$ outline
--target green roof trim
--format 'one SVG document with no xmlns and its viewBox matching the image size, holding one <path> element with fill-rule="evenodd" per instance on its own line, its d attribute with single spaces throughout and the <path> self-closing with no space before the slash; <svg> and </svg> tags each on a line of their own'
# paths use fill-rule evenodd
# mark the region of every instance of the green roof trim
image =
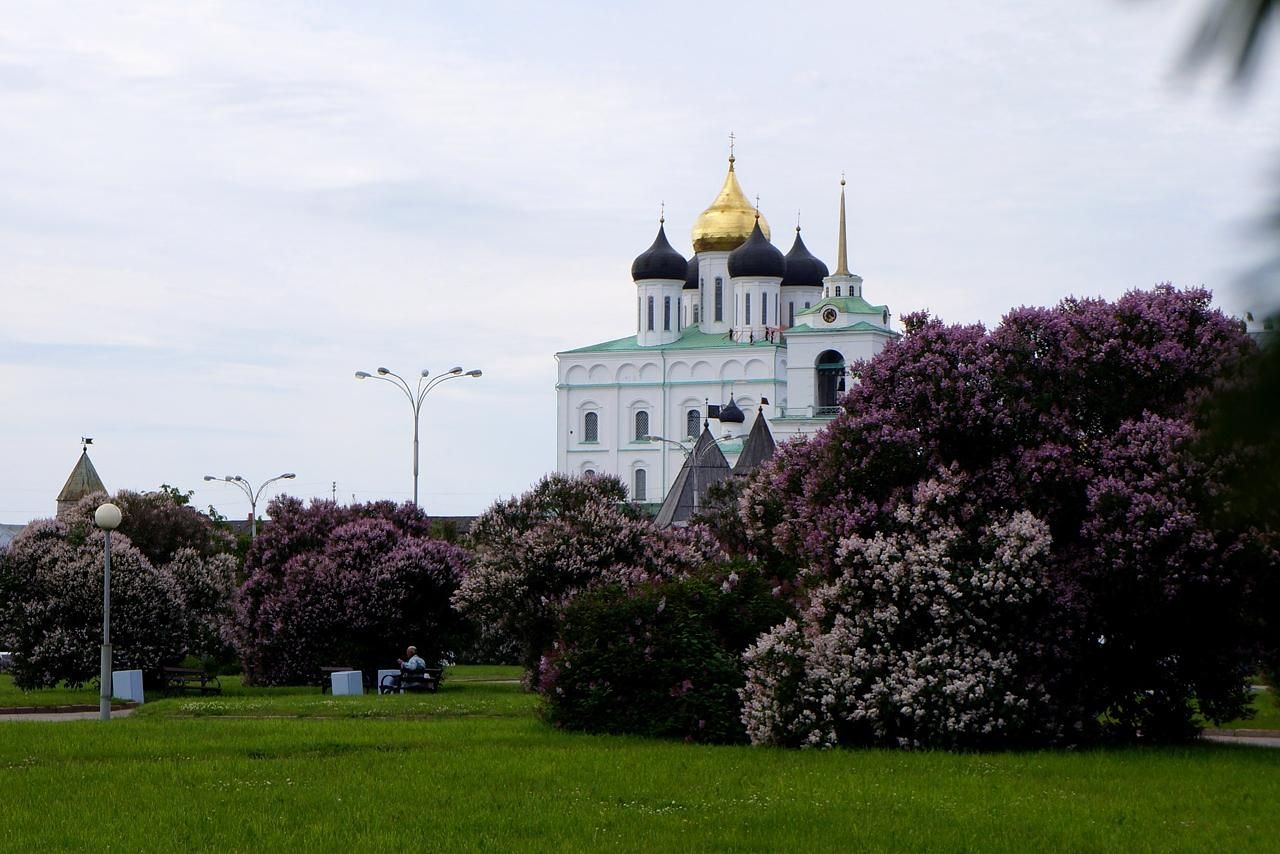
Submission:
<svg viewBox="0 0 1280 854">
<path fill-rule="evenodd" d="M 858 295 L 857 297 L 834 297 L 823 299 L 809 308 L 797 312 L 797 316 L 812 314 L 827 306 L 833 306 L 846 313 L 855 314 L 881 314 L 888 309 L 888 305 L 872 305 Z"/>
<path fill-rule="evenodd" d="M 676 341 L 666 344 L 642 346 L 637 343 L 637 336 L 633 335 L 628 337 L 564 351 L 560 351 L 557 355 L 597 352 L 620 352 L 635 351 L 642 352 L 670 350 L 688 350 L 754 347 L 764 349 L 775 349 L 783 347 L 781 343 L 759 340 L 752 343 L 730 339 L 728 333 L 706 333 L 696 326 L 689 326 L 684 329 Z"/>
<path fill-rule="evenodd" d="M 785 330 L 785 335 L 808 334 L 828 334 L 853 331 L 879 332 L 900 338 L 900 333 L 879 325 L 870 323 L 866 321 L 859 321 L 849 326 L 836 326 L 817 329 L 812 327 L 807 324 L 795 326 Z"/>
</svg>

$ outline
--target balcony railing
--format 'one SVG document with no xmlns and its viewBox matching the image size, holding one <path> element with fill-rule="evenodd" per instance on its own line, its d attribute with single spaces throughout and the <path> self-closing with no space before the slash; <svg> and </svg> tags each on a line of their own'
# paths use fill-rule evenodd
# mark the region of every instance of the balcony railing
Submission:
<svg viewBox="0 0 1280 854">
<path fill-rule="evenodd" d="M 797 407 L 785 407 L 780 414 L 782 418 L 834 418 L 842 411 L 842 407 L 836 406 L 813 407 L 809 406 L 801 406 Z"/>
</svg>

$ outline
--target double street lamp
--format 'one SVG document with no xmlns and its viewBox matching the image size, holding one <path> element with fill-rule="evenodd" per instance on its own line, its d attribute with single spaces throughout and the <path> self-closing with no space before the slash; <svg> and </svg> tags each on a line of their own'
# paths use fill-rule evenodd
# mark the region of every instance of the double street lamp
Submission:
<svg viewBox="0 0 1280 854">
<path fill-rule="evenodd" d="M 429 379 L 429 371 L 423 368 L 417 380 L 416 388 L 411 386 L 404 378 L 384 367 L 378 367 L 375 375 L 364 371 L 356 371 L 354 377 L 361 380 L 371 378 L 390 383 L 404 394 L 410 403 L 413 415 L 413 501 L 415 506 L 419 506 L 418 482 L 419 478 L 419 422 L 423 401 L 430 391 L 447 380 L 468 377 L 479 378 L 483 372 L 477 369 L 465 371 L 460 367 L 454 367 L 442 374 Z"/>
<path fill-rule="evenodd" d="M 238 475 L 230 475 L 219 477 L 206 475 L 203 479 L 207 481 L 222 481 L 236 486 L 244 492 L 250 501 L 251 511 L 251 538 L 256 540 L 256 505 L 266 487 L 273 482 L 284 479 L 292 479 L 296 478 L 296 473 L 285 473 L 265 481 L 255 492 L 248 480 Z"/>
</svg>

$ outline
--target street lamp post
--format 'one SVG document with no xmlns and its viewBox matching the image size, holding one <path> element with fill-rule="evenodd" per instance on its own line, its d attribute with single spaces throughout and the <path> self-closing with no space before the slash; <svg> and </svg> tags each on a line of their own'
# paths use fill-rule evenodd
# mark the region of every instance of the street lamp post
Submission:
<svg viewBox="0 0 1280 854">
<path fill-rule="evenodd" d="M 256 505 L 266 487 L 273 482 L 283 479 L 292 479 L 296 478 L 296 473 L 285 473 L 263 482 L 255 492 L 248 480 L 238 475 L 230 475 L 219 477 L 204 475 L 204 481 L 220 481 L 232 484 L 241 489 L 249 499 L 251 507 L 251 539 L 256 539 Z"/>
<path fill-rule="evenodd" d="M 695 513 L 698 507 L 699 487 L 698 471 L 703 457 L 712 447 L 718 447 L 720 443 L 735 440 L 741 437 L 728 434 L 718 438 L 712 437 L 713 444 L 707 446 L 694 457 L 692 465 L 693 487 L 693 510 Z M 684 453 L 686 457 L 693 455 L 697 445 L 697 438 L 692 445 L 686 446 L 683 442 L 656 435 L 649 434 L 644 437 L 648 442 L 660 442 L 670 444 L 680 448 Z"/>
<path fill-rule="evenodd" d="M 355 378 L 362 379 L 374 378 L 389 383 L 401 391 L 409 401 L 413 415 L 413 503 L 419 507 L 418 483 L 419 479 L 419 425 L 421 409 L 426 396 L 433 389 L 447 380 L 465 377 L 477 378 L 483 375 L 480 369 L 465 371 L 460 367 L 455 366 L 448 371 L 429 379 L 429 370 L 423 369 L 418 378 L 416 388 L 410 386 L 404 378 L 384 367 L 376 368 L 376 375 L 363 371 L 355 371 Z"/>
<path fill-rule="evenodd" d="M 103 608 L 100 684 L 100 719 L 106 721 L 111 718 L 112 678 L 112 650 L 110 638 L 110 571 L 111 547 L 110 543 L 111 531 L 118 527 L 122 519 L 122 514 L 119 508 L 111 503 L 104 503 L 95 510 L 95 523 L 104 533 L 104 575 Z"/>
</svg>

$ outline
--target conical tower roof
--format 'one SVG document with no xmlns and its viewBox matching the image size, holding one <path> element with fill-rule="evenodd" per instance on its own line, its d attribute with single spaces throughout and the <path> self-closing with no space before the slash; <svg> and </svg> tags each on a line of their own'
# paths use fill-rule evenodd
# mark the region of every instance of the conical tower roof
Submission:
<svg viewBox="0 0 1280 854">
<path fill-rule="evenodd" d="M 106 488 L 99 476 L 87 453 L 85 448 L 56 500 L 60 512 L 73 505 L 85 496 L 95 492 L 107 492 Z"/>
<path fill-rule="evenodd" d="M 107 491 L 85 449 L 81 455 L 56 500 L 61 501 L 77 501 L 85 496 L 94 492 L 105 492 Z"/>
<path fill-rule="evenodd" d="M 668 527 L 674 524 L 687 523 L 711 486 L 729 477 L 731 472 L 728 462 L 708 427 L 704 425 L 703 432 L 676 477 L 654 521 L 660 527 Z"/>
<path fill-rule="evenodd" d="M 733 468 L 733 475 L 739 475 L 750 473 L 773 456 L 776 450 L 776 444 L 761 408 L 757 412 L 756 418 L 741 452 Z"/>
<path fill-rule="evenodd" d="M 739 185 L 734 168 L 735 157 L 731 154 L 729 158 L 729 168 L 720 191 L 710 206 L 695 220 L 692 230 L 692 241 L 695 252 L 710 251 L 731 251 L 746 242 L 756 222 L 757 210 L 749 201 Z M 764 236 L 768 239 L 770 232 L 767 221 L 760 216 L 759 223 Z"/>
</svg>

